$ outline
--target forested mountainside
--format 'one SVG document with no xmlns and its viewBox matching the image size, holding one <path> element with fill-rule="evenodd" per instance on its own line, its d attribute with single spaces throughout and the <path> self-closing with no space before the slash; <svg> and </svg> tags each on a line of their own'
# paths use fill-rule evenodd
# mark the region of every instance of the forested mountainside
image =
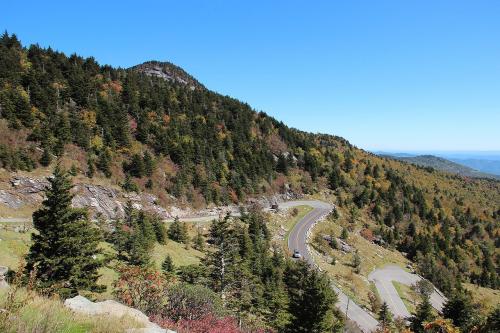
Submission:
<svg viewBox="0 0 500 333">
<path fill-rule="evenodd" d="M 196 206 L 244 201 L 248 198 L 286 191 L 309 195 L 329 189 L 339 206 L 348 207 L 353 217 L 363 213 L 374 222 L 371 228 L 385 239 L 388 245 L 403 251 L 418 264 L 420 272 L 448 293 L 458 281 L 467 281 L 494 288 L 500 287 L 499 273 L 500 261 L 500 182 L 481 179 L 471 180 L 379 157 L 358 149 L 340 137 L 307 133 L 291 128 L 235 99 L 212 92 L 178 67 L 168 63 L 150 62 L 128 69 L 99 65 L 95 59 L 66 54 L 34 45 L 24 48 L 15 36 L 5 33 L 0 40 L 0 166 L 9 171 L 23 170 L 29 171 L 50 165 L 58 158 L 69 162 L 73 173 L 96 180 L 107 178 L 127 191 L 144 191 L 156 194 L 163 205 L 167 205 L 173 200 L 180 200 Z"/>
<path fill-rule="evenodd" d="M 487 178 L 500 179 L 500 177 L 495 175 L 491 174 L 484 173 L 469 167 L 438 156 L 431 155 L 405 156 L 399 156 L 388 154 L 379 154 L 379 156 L 392 158 L 425 167 L 433 168 L 434 169 L 460 175 L 466 177 L 483 178 Z"/>
</svg>

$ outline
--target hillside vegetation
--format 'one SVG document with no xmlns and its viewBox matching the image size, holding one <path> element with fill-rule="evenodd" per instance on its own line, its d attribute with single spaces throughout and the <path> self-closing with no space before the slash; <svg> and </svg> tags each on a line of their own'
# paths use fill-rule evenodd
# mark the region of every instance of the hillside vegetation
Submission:
<svg viewBox="0 0 500 333">
<path fill-rule="evenodd" d="M 237 100 L 210 91 L 181 69 L 169 63 L 150 62 L 128 69 L 100 65 L 92 58 L 83 58 L 74 54 L 70 56 L 34 45 L 23 47 L 16 37 L 5 33 L 0 40 L 0 116 L 3 122 L 0 140 L 0 166 L 12 172 L 19 170 L 31 171 L 54 162 L 56 158 L 70 164 L 73 173 L 81 177 L 102 178 L 122 187 L 124 191 L 144 191 L 156 194 L 163 205 L 180 200 L 197 206 L 245 201 L 249 197 L 285 192 L 316 195 L 325 190 L 332 191 L 337 204 L 348 212 L 351 219 L 357 219 L 360 213 L 374 223 L 373 232 L 383 238 L 389 246 L 406 253 L 417 265 L 419 271 L 448 293 L 461 281 L 498 289 L 500 285 L 498 274 L 500 258 L 500 182 L 482 179 L 467 179 L 379 157 L 352 146 L 344 139 L 329 135 L 312 134 L 293 129 Z"/>
<path fill-rule="evenodd" d="M 465 165 L 460 164 L 444 158 L 432 155 L 404 156 L 391 155 L 383 155 L 382 156 L 396 159 L 407 162 L 424 167 L 426 167 L 446 172 L 466 177 L 500 179 L 500 177 L 496 175 L 484 173 L 474 169 Z"/>
</svg>

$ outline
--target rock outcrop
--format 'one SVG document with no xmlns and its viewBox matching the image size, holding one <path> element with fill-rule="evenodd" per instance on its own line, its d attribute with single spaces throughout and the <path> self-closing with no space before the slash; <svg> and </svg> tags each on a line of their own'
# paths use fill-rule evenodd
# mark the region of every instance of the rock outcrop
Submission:
<svg viewBox="0 0 500 333">
<path fill-rule="evenodd" d="M 73 189 L 74 197 L 72 203 L 74 207 L 83 208 L 89 208 L 92 219 L 100 215 L 106 219 L 114 219 L 124 217 L 124 208 L 127 201 L 131 201 L 134 207 L 155 213 L 162 218 L 166 219 L 174 217 L 166 209 L 157 204 L 158 198 L 152 194 L 146 193 L 126 193 L 112 187 L 85 183 L 76 183 Z M 44 190 L 49 184 L 46 179 L 42 179 L 20 176 L 14 176 L 4 189 L 0 189 L 0 204 L 12 209 L 18 209 L 26 206 L 36 208 L 40 205 L 44 198 Z M 181 211 L 179 216 L 183 216 Z"/>
<path fill-rule="evenodd" d="M 113 316 L 119 318 L 129 317 L 135 321 L 144 328 L 132 328 L 125 331 L 128 333 L 176 333 L 173 331 L 164 329 L 156 324 L 151 322 L 145 314 L 138 310 L 124 305 L 118 302 L 112 300 L 108 300 L 101 302 L 93 302 L 82 296 L 76 296 L 76 297 L 65 300 L 64 305 L 76 313 L 78 313 L 93 316 Z"/>
<path fill-rule="evenodd" d="M 0 266 L 0 289 L 2 288 L 6 288 L 9 286 L 6 280 L 6 273 L 7 275 L 9 268 L 5 266 Z"/>
</svg>

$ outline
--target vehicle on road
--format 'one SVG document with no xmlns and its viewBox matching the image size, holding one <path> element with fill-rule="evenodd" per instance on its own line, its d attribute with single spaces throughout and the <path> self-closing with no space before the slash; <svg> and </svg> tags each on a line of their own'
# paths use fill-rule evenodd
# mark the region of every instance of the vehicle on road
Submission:
<svg viewBox="0 0 500 333">
<path fill-rule="evenodd" d="M 302 256 L 299 250 L 297 249 L 295 249 L 292 256 L 294 258 L 301 258 Z"/>
</svg>

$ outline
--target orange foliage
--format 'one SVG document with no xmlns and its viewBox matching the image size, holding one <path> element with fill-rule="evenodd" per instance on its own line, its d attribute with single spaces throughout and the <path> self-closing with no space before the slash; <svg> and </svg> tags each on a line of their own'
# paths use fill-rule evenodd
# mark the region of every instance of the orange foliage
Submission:
<svg viewBox="0 0 500 333">
<path fill-rule="evenodd" d="M 371 242 L 374 238 L 373 233 L 370 229 L 366 228 L 364 228 L 360 231 L 360 235 L 367 240 Z"/>
</svg>

